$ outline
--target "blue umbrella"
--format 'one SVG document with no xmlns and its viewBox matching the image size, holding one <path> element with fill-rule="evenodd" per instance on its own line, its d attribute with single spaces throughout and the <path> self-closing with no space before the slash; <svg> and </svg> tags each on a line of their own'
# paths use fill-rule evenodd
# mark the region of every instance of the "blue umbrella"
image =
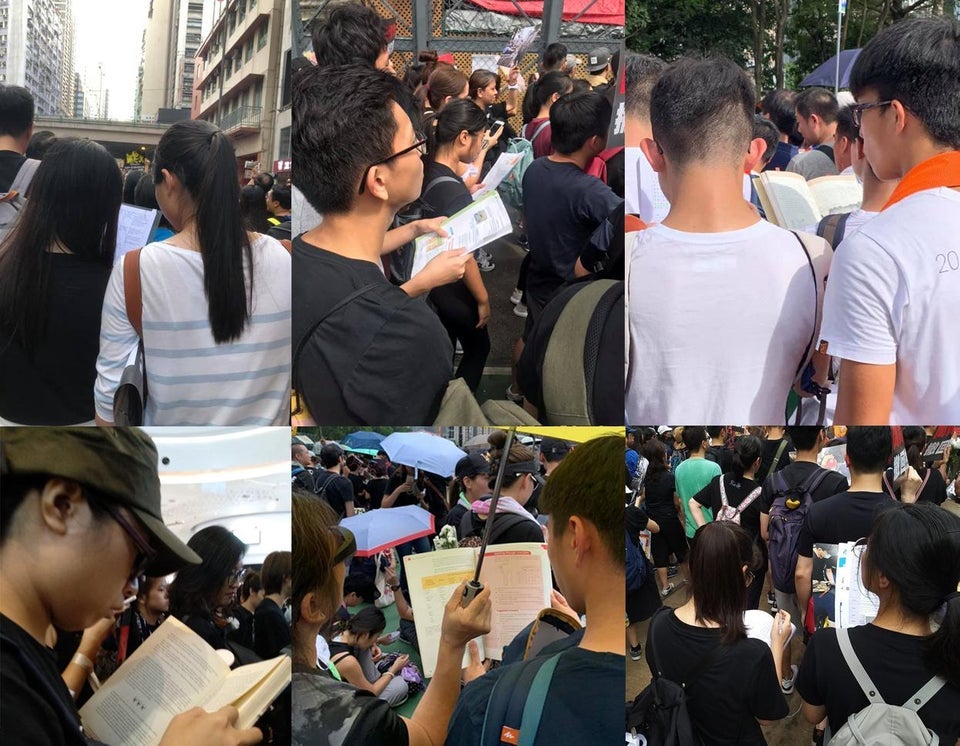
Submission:
<svg viewBox="0 0 960 746">
<path fill-rule="evenodd" d="M 364 449 L 376 451 L 379 450 L 381 442 L 385 436 L 376 432 L 366 431 L 357 431 L 347 435 L 340 442 L 343 447 L 352 450 Z"/>
<path fill-rule="evenodd" d="M 822 64 L 800 82 L 800 87 L 815 86 L 834 87 L 836 83 L 837 65 L 837 57 L 835 55 Z M 850 72 L 862 49 L 847 49 L 840 52 L 840 88 L 848 88 Z"/>
<path fill-rule="evenodd" d="M 427 432 L 415 431 L 413 432 L 395 432 L 383 440 L 381 446 L 392 462 L 405 465 L 446 477 L 454 475 L 456 463 L 467 454 L 450 441 Z"/>
</svg>

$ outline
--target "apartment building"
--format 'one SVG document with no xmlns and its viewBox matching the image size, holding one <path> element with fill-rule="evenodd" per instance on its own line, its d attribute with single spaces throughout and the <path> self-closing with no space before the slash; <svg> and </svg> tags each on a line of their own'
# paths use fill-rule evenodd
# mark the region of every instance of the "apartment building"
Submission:
<svg viewBox="0 0 960 746">
<path fill-rule="evenodd" d="M 62 31 L 61 20 L 54 0 L 0 0 L 0 82 L 27 87 L 34 95 L 37 115 L 61 116 L 61 81 Z"/>
</svg>

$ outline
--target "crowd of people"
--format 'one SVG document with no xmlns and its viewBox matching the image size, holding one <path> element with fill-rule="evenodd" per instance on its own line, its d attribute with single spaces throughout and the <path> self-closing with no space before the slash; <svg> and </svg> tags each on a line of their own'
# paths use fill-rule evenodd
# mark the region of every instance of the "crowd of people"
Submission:
<svg viewBox="0 0 960 746">
<path fill-rule="evenodd" d="M 534 542 L 546 546 L 555 583 L 551 605 L 572 620 L 587 614 L 586 626 L 567 634 L 542 652 L 556 657 L 555 669 L 543 688 L 539 725 L 532 725 L 502 711 L 503 693 L 496 689 L 500 681 L 523 711 L 527 691 L 515 682 L 538 671 L 543 658 L 524 655 L 534 621 L 505 649 L 500 664 L 481 663 L 476 647 L 470 649 L 471 666 L 460 668 L 468 642 L 491 629 L 491 587 L 462 604 L 463 582 L 447 602 L 438 637 L 409 637 L 416 610 L 392 560 L 387 564 L 384 589 L 394 593 L 400 636 L 410 651 L 436 651 L 436 668 L 412 714 L 400 715 L 393 709 L 404 703 L 410 678 L 405 671 L 400 686 L 397 678 L 410 661 L 405 653 L 389 661 L 380 646 L 391 641 L 382 610 L 368 604 L 381 596 L 373 580 L 380 560 L 351 558 L 358 546 L 333 502 L 296 484 L 293 507 L 294 574 L 293 595 L 293 743 L 486 743 L 485 733 L 501 733 L 501 725 L 537 742 L 582 741 L 613 742 L 620 737 L 620 718 L 616 706 L 622 688 L 624 659 L 621 646 L 623 559 L 618 546 L 622 522 L 620 437 L 599 437 L 572 448 L 562 441 L 543 439 L 537 456 L 527 445 L 513 444 L 507 452 L 504 432 L 492 434 L 486 452 L 475 451 L 458 461 L 446 504 L 428 507 L 444 510 L 460 546 L 476 546 L 473 526 L 493 519 L 491 544 Z M 367 474 L 367 485 L 392 473 L 399 490 L 383 489 L 378 508 L 367 504 L 368 510 L 391 510 L 389 502 L 428 505 L 413 476 L 390 464 L 384 453 L 345 478 Z M 496 475 L 505 459 L 502 488 L 494 518 L 488 508 Z M 295 464 L 301 467 L 308 457 L 294 445 Z M 337 446 L 329 442 L 320 448 L 322 456 Z"/>
<path fill-rule="evenodd" d="M 653 678 L 684 684 L 692 731 L 706 743 L 767 743 L 759 726 L 787 717 L 791 695 L 800 693 L 802 713 L 822 740 L 824 729 L 837 736 L 852 717 L 869 732 L 869 722 L 861 712 L 872 702 L 900 706 L 935 676 L 937 685 L 916 702 L 921 734 L 931 731 L 945 744 L 960 738 L 960 663 L 954 655 L 960 630 L 960 543 L 960 475 L 950 449 L 931 458 L 924 456 L 930 437 L 921 426 L 901 429 L 907 465 L 902 475 L 893 473 L 893 431 L 887 426 L 748 428 L 665 427 L 628 429 L 626 457 L 630 503 L 627 509 L 628 550 L 644 551 L 643 536 L 649 537 L 649 573 L 627 593 L 628 644 L 632 661 L 646 660 Z M 854 592 L 875 594 L 877 613 L 860 626 L 846 627 L 829 609 L 829 623 L 813 598 L 832 594 L 837 578 L 823 570 L 814 578 L 814 558 L 845 542 L 853 543 L 861 576 L 853 580 Z M 639 732 L 662 738 L 666 735 L 642 692 L 627 715 Z M 763 608 L 775 615 L 768 637 L 747 634 L 749 611 Z M 826 469 L 825 449 L 843 446 L 849 479 L 836 462 Z M 842 650 L 850 645 L 873 684 L 864 684 L 859 669 Z M 900 743 L 931 742 L 915 734 Z M 645 650 L 639 639 L 643 621 L 647 630 Z"/>
<path fill-rule="evenodd" d="M 960 310 L 960 266 L 949 237 L 957 231 L 960 143 L 960 27 L 957 20 L 944 17 L 903 20 L 881 31 L 864 46 L 849 74 L 851 100 L 822 88 L 771 91 L 758 100 L 752 80 L 731 60 L 682 58 L 668 65 L 652 56 L 626 55 L 628 156 L 637 180 L 630 185 L 629 350 L 626 401 L 627 421 L 726 420 L 745 417 L 753 422 L 820 424 L 830 421 L 865 424 L 956 420 L 960 412 L 957 377 L 960 364 L 951 323 Z M 859 207 L 828 215 L 804 231 L 788 231 L 762 218 L 756 182 L 761 172 L 781 170 L 809 180 L 852 173 L 863 187 Z"/>
<path fill-rule="evenodd" d="M 163 132 L 149 171 L 132 171 L 123 176 L 114 156 L 90 140 L 33 136 L 34 99 L 23 87 L 1 84 L 0 89 L 0 190 L 3 195 L 0 229 L 0 423 L 55 425 L 114 423 L 125 372 L 132 366 L 142 378 L 138 396 L 144 425 L 279 425 L 289 422 L 290 356 L 290 255 L 273 235 L 289 234 L 290 192 L 281 185 L 249 187 L 273 215 L 264 226 L 244 217 L 235 151 L 227 135 L 203 119 L 177 122 Z M 144 246 L 124 253 L 117 250 L 119 216 L 123 199 L 131 204 L 161 211 L 163 218 Z M 25 154 L 36 137 L 44 144 L 29 159 Z"/>
<path fill-rule="evenodd" d="M 490 348 L 489 323 L 496 323 L 496 309 L 505 304 L 492 302 L 482 276 L 497 266 L 490 251 L 471 245 L 440 253 L 413 275 L 415 238 L 431 233 L 446 237 L 443 220 L 471 206 L 486 174 L 502 153 L 526 153 L 512 175 L 520 185 L 512 206 L 522 210 L 513 237 L 528 249 L 511 299 L 516 314 L 526 319 L 523 339 L 527 339 L 548 302 L 571 283 L 582 289 L 593 279 L 622 276 L 622 253 L 615 239 L 623 197 L 622 148 L 605 149 L 611 114 L 609 83 L 617 63 L 606 50 L 592 57 L 593 84 L 578 92 L 566 71 L 567 49 L 548 49 L 536 79 L 527 84 L 516 67 L 501 72 L 479 69 L 469 75 L 455 67 L 453 55 L 423 52 L 401 76 L 394 73 L 390 59 L 392 27 L 371 8 L 344 3 L 316 21 L 311 34 L 316 65 L 302 66 L 293 79 L 296 117 L 292 146 L 296 168 L 294 188 L 293 293 L 294 384 L 299 398 L 297 407 L 318 423 L 417 424 L 436 421 L 452 381 L 463 380 L 468 398 L 478 391 Z M 517 403 L 527 401 L 531 414 L 546 422 L 551 417 L 540 390 L 539 359 L 522 360 L 523 340 L 513 350 L 513 363 L 529 372 L 516 375 L 507 397 Z M 609 386 L 598 387 L 603 403 L 588 412 L 588 422 L 615 422 L 622 416 L 622 402 Z M 516 114 L 525 121 L 518 138 L 507 120 Z M 613 333 L 604 346 L 613 350 Z"/>
</svg>

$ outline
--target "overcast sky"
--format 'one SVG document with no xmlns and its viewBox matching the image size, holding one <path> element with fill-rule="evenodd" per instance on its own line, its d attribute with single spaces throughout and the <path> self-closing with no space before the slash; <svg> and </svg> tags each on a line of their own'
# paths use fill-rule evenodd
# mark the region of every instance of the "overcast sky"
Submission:
<svg viewBox="0 0 960 746">
<path fill-rule="evenodd" d="M 95 108 L 101 85 L 99 65 L 103 68 L 103 88 L 109 91 L 109 118 L 128 120 L 133 119 L 134 105 L 143 34 L 146 24 L 149 0 L 73 0 L 73 11 L 75 19 L 75 66 L 81 77 L 83 85 L 93 98 L 91 102 Z"/>
</svg>

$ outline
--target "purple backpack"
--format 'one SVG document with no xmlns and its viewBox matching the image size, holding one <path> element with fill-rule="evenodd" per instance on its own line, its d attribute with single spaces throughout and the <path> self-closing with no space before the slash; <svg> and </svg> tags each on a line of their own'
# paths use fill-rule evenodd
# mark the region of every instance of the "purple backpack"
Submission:
<svg viewBox="0 0 960 746">
<path fill-rule="evenodd" d="M 781 471 L 773 472 L 770 477 L 773 491 L 773 501 L 769 512 L 768 535 L 768 545 L 772 579 L 774 588 L 785 593 L 795 593 L 795 573 L 797 561 L 797 544 L 799 533 L 806 515 L 813 502 L 812 494 L 830 472 L 819 467 L 805 482 L 799 485 L 789 486 Z"/>
</svg>

